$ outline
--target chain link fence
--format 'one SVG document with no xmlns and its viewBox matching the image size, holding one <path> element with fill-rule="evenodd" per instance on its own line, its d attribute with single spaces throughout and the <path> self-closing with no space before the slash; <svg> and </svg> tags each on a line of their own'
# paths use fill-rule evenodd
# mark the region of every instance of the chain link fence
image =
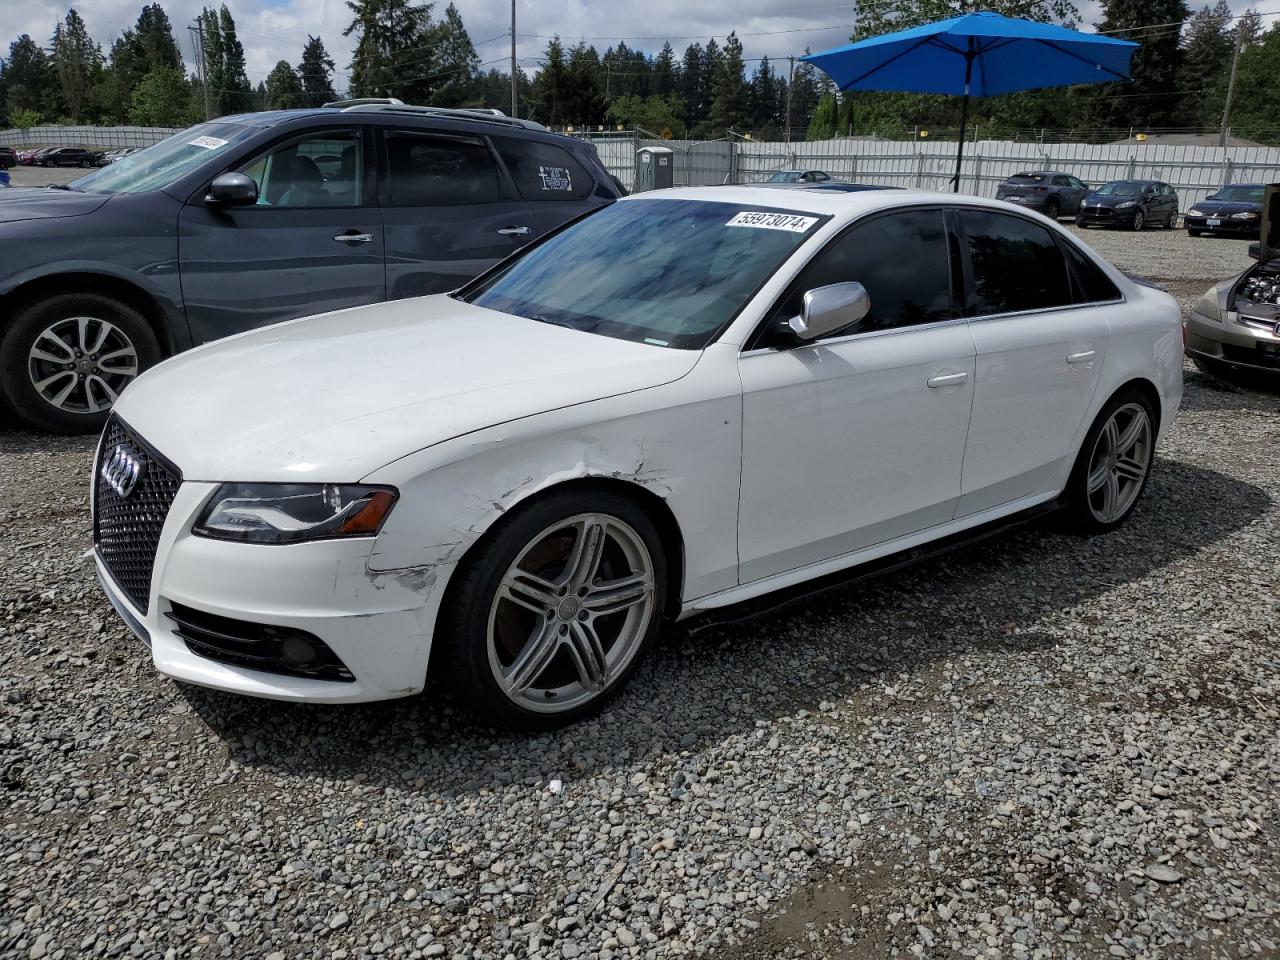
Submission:
<svg viewBox="0 0 1280 960">
<path fill-rule="evenodd" d="M 67 146 L 97 149 L 113 149 L 127 147 L 142 148 L 158 142 L 180 131 L 176 128 L 130 126 L 69 126 L 47 125 L 21 129 L 0 130 L 0 146 L 23 148 L 55 146 Z"/>
</svg>

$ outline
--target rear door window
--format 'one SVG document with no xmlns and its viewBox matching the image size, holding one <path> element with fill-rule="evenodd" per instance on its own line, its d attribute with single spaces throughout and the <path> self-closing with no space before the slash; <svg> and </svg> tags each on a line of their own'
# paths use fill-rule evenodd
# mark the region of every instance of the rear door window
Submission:
<svg viewBox="0 0 1280 960">
<path fill-rule="evenodd" d="M 582 199 L 594 191 L 595 183 L 583 165 L 566 150 L 556 145 L 535 140 L 527 140 L 511 137 L 495 137 L 494 142 L 522 197 L 530 202 L 547 202 Z"/>
<path fill-rule="evenodd" d="M 430 134 L 407 131 L 387 131 L 384 135 L 387 159 L 386 178 L 386 203 L 393 207 L 450 206 L 496 203 L 505 199 L 500 168 L 484 138 Z"/>
<path fill-rule="evenodd" d="M 967 314 L 975 317 L 1072 305 L 1073 300 L 1066 263 L 1057 244 L 1047 228 L 1018 217 L 981 210 L 960 210 L 958 214 L 963 229 L 964 244 L 971 267 L 972 279 Z"/>
</svg>

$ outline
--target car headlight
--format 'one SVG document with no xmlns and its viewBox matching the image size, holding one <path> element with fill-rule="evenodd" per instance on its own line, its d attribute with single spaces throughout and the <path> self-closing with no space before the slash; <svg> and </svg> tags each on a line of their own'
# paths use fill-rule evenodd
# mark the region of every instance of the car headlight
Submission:
<svg viewBox="0 0 1280 960">
<path fill-rule="evenodd" d="M 1137 205 L 1136 201 L 1125 201 L 1118 204 L 1116 208 L 1119 209 L 1129 209 L 1134 207 Z"/>
<path fill-rule="evenodd" d="M 376 536 L 398 495 L 393 488 L 355 485 L 262 483 L 227 483 L 217 488 L 194 525 L 192 533 L 216 539 L 277 544 L 323 539 Z"/>
<path fill-rule="evenodd" d="M 1217 285 L 1208 289 L 1193 308 L 1195 312 L 1209 319 L 1219 322 L 1223 320 Z"/>
<path fill-rule="evenodd" d="M 1233 219 L 1245 220 L 1258 218 L 1259 214 L 1255 212 L 1242 212 L 1231 215 L 1232 220 Z"/>
<path fill-rule="evenodd" d="M 1205 216 L 1204 212 L 1197 208 L 1189 209 L 1185 215 L 1195 217 Z"/>
</svg>

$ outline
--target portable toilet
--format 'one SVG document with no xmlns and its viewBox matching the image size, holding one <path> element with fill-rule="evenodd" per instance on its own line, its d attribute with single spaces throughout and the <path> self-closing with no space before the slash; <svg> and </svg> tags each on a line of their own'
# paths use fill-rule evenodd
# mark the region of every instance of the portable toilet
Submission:
<svg viewBox="0 0 1280 960">
<path fill-rule="evenodd" d="M 637 151 L 637 155 L 634 192 L 638 193 L 651 190 L 669 188 L 673 186 L 674 152 L 670 147 L 643 147 Z"/>
</svg>

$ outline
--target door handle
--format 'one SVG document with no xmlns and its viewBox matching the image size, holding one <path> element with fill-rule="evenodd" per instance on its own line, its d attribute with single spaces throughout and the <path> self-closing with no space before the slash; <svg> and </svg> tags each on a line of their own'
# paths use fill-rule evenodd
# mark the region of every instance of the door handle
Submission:
<svg viewBox="0 0 1280 960">
<path fill-rule="evenodd" d="M 1097 351 L 1089 350 L 1068 355 L 1066 359 L 1068 364 L 1078 364 L 1093 361 Z"/>
<path fill-rule="evenodd" d="M 532 233 L 532 229 L 527 226 L 510 226 L 497 229 L 497 233 L 504 236 L 526 236 Z"/>
<path fill-rule="evenodd" d="M 941 375 L 929 378 L 925 383 L 930 388 L 940 388 L 950 386 L 958 385 L 965 382 L 968 378 L 968 372 L 959 372 L 951 374 Z"/>
<path fill-rule="evenodd" d="M 347 232 L 333 236 L 333 241 L 348 243 L 368 243 L 373 241 L 373 235 L 369 233 L 361 233 L 354 231 Z"/>
</svg>

